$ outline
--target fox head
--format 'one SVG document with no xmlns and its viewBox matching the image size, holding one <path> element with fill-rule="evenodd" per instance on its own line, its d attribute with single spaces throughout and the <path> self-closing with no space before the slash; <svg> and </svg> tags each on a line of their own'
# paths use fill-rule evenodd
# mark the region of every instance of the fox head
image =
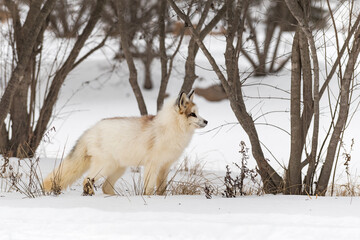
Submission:
<svg viewBox="0 0 360 240">
<path fill-rule="evenodd" d="M 194 104 L 193 99 L 194 95 L 194 91 L 192 90 L 188 95 L 183 92 L 181 92 L 176 102 L 178 112 L 185 118 L 186 118 L 189 124 L 190 125 L 195 127 L 196 128 L 202 128 L 206 126 L 208 122 L 208 121 L 199 116 L 197 106 Z"/>
</svg>

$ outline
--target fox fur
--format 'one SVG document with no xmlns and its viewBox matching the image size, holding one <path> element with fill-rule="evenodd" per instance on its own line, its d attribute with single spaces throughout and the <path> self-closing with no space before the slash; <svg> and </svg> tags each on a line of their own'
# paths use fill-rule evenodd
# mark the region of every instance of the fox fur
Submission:
<svg viewBox="0 0 360 240">
<path fill-rule="evenodd" d="M 123 117 L 103 119 L 85 132 L 79 139 L 73 149 L 57 168 L 47 176 L 43 183 L 43 187 L 46 192 L 50 192 L 57 188 L 63 191 L 87 171 L 87 176 L 84 181 L 84 194 L 90 195 L 94 194 L 93 183 L 104 176 L 105 180 L 102 189 L 105 194 L 114 195 L 114 185 L 129 166 L 144 166 L 144 194 L 149 195 L 154 193 L 156 186 L 156 194 L 162 194 L 166 191 L 167 177 L 170 166 L 178 159 L 190 141 L 196 128 L 202 128 L 207 125 L 207 121 L 200 117 L 196 106 L 193 102 L 193 91 L 188 95 L 181 93 L 176 101 L 166 103 L 156 116 L 149 115 L 140 117 Z"/>
</svg>

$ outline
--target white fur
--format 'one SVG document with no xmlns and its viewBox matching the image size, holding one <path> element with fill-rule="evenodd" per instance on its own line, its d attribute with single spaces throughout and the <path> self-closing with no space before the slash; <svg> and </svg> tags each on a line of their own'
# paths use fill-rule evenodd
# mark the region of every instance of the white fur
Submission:
<svg viewBox="0 0 360 240">
<path fill-rule="evenodd" d="M 194 132 L 195 128 L 204 127 L 207 121 L 197 116 L 196 118 L 187 116 L 184 111 L 185 105 L 176 105 L 173 101 L 166 104 L 151 121 L 149 116 L 124 118 L 104 119 L 88 130 L 81 136 L 73 150 L 64 160 L 61 165 L 50 174 L 44 181 L 43 187 L 45 191 L 51 191 L 55 186 L 60 186 L 61 189 L 65 189 L 77 179 L 82 176 L 84 172 L 88 171 L 88 176 L 83 183 L 86 184 L 88 178 L 95 181 L 102 177 L 106 178 L 103 188 L 104 193 L 109 194 L 114 194 L 113 187 L 115 183 L 121 176 L 127 167 L 132 166 L 145 166 L 144 179 L 145 194 L 153 194 L 155 186 L 157 187 L 157 193 L 161 194 L 165 191 L 167 175 L 170 167 L 180 156 L 190 141 Z M 189 97 L 185 95 L 181 97 L 185 102 L 192 103 L 192 96 Z M 197 113 L 197 109 L 195 105 L 191 104 L 192 107 L 191 112 Z"/>
</svg>

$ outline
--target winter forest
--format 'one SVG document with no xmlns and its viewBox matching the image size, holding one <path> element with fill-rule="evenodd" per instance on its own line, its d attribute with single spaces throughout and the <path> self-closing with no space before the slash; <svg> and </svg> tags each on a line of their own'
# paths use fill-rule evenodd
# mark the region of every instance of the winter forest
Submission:
<svg viewBox="0 0 360 240">
<path fill-rule="evenodd" d="M 360 40 L 360 3 L 353 0 L 73 0 L 0 0 L 0 239 L 236 239 L 351 239 L 360 239 L 360 163 L 359 66 Z M 104 175 L 109 156 L 134 160 L 139 152 L 151 153 L 162 140 L 166 150 L 156 152 L 153 162 L 175 158 L 163 168 L 137 164 L 120 167 L 111 165 L 115 175 Z M 168 121 L 166 131 L 156 127 L 168 106 L 172 106 L 170 112 L 195 129 L 179 154 L 168 149 L 180 145 L 181 133 L 175 132 L 170 139 L 165 139 L 173 129 L 185 128 L 177 121 Z M 65 167 L 86 143 L 82 157 L 88 166 L 67 184 L 61 178 L 75 173 L 78 167 Z M 103 165 L 93 172 L 91 162 L 95 155 L 88 146 L 100 146 L 104 141 L 106 146 L 95 152 Z M 98 127 L 97 135 L 88 133 L 103 121 L 112 121 L 113 127 Z M 157 177 L 156 187 L 148 189 L 153 176 Z M 50 187 L 46 187 L 47 176 L 52 176 Z M 146 141 L 148 131 L 157 135 Z M 125 125 L 120 132 L 116 122 Z M 193 102 L 199 110 L 189 109 Z"/>
</svg>

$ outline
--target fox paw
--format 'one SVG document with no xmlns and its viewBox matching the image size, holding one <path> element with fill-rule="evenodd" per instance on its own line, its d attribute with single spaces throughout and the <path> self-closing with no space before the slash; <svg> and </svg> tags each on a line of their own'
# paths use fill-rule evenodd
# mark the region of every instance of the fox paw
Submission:
<svg viewBox="0 0 360 240">
<path fill-rule="evenodd" d="M 94 178 L 90 179 L 91 178 L 87 178 L 84 182 L 83 189 L 83 194 L 81 195 L 86 196 L 91 196 L 95 194 L 94 187 L 94 182 L 95 182 Z"/>
</svg>

